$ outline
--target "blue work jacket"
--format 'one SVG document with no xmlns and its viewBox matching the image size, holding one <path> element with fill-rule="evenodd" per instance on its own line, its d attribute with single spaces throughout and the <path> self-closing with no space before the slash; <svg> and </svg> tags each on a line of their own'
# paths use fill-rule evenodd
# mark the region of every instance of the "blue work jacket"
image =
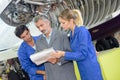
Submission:
<svg viewBox="0 0 120 80">
<path fill-rule="evenodd" d="M 18 57 L 19 59 L 23 69 L 29 74 L 30 80 L 43 80 L 43 75 L 37 74 L 36 75 L 36 70 L 45 70 L 44 65 L 43 64 L 38 66 L 31 61 L 30 59 L 30 55 L 35 53 L 35 49 L 33 48 L 25 42 L 23 40 L 23 42 L 20 47 L 18 51 Z M 34 41 L 35 43 L 36 41 L 39 37 L 33 37 Z"/>
<path fill-rule="evenodd" d="M 73 36 L 71 31 L 70 38 L 70 44 L 72 51 L 73 52 L 66 52 L 65 57 L 66 60 L 75 60 L 77 63 L 78 67 L 81 77 L 82 80 L 104 80 L 102 79 L 101 70 L 99 64 L 97 60 L 96 52 L 94 47 L 92 43 L 91 36 L 88 30 L 83 26 L 78 27 L 76 26 L 74 30 L 74 32 Z"/>
</svg>

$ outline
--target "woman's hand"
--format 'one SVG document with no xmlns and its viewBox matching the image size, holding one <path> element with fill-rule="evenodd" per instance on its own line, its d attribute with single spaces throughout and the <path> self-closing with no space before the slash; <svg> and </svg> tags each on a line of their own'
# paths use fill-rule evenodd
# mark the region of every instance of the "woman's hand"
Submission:
<svg viewBox="0 0 120 80">
<path fill-rule="evenodd" d="M 63 51 L 57 51 L 53 53 L 52 54 L 53 57 L 59 58 L 65 55 L 65 52 Z"/>
<path fill-rule="evenodd" d="M 100 52 L 96 51 L 96 55 L 99 55 L 99 53 Z"/>
</svg>

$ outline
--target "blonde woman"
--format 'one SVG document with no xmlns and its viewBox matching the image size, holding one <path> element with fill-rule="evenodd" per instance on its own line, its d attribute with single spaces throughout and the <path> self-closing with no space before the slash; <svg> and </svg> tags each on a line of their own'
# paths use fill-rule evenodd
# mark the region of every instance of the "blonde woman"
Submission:
<svg viewBox="0 0 120 80">
<path fill-rule="evenodd" d="M 65 9 L 59 16 L 59 21 L 61 25 L 61 27 L 65 30 L 71 30 L 70 35 L 70 44 L 72 51 L 73 52 L 68 52 L 60 51 L 58 50 L 55 54 L 54 52 L 52 56 L 54 56 L 58 58 L 62 57 L 63 56 L 65 60 L 75 60 L 77 62 L 79 71 L 81 75 L 81 79 L 84 80 L 103 80 L 101 73 L 100 67 L 98 62 L 97 59 L 96 55 L 96 51 L 92 43 L 91 36 L 89 32 L 85 27 L 84 25 L 83 27 L 83 22 L 80 11 L 79 10 L 75 10 Z"/>
</svg>

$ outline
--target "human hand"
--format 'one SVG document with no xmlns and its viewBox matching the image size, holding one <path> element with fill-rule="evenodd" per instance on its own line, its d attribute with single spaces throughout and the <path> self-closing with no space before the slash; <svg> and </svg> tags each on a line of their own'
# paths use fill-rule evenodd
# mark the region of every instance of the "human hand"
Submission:
<svg viewBox="0 0 120 80">
<path fill-rule="evenodd" d="M 57 51 L 53 53 L 52 54 L 53 57 L 59 58 L 65 55 L 65 52 L 63 51 Z"/>
<path fill-rule="evenodd" d="M 100 52 L 96 51 L 96 55 L 99 55 L 99 53 Z"/>
<path fill-rule="evenodd" d="M 46 74 L 43 75 L 44 80 L 46 80 Z"/>
<path fill-rule="evenodd" d="M 57 58 L 49 58 L 48 61 L 49 62 L 53 64 L 55 64 L 60 60 Z"/>
<path fill-rule="evenodd" d="M 46 72 L 41 70 L 37 70 L 36 73 L 37 74 L 42 74 L 43 75 L 43 79 L 46 80 Z"/>
<path fill-rule="evenodd" d="M 46 80 L 46 72 L 44 70 L 42 73 L 43 75 L 43 79 Z"/>
</svg>

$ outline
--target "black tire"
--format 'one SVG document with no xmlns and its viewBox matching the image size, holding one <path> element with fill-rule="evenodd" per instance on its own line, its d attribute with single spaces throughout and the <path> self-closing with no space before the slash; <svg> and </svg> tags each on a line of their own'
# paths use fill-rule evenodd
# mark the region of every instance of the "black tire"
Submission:
<svg viewBox="0 0 120 80">
<path fill-rule="evenodd" d="M 118 47 L 119 47 L 119 43 L 116 38 L 112 37 L 114 36 L 110 36 L 105 39 L 109 42 L 109 43 L 111 47 L 111 48 Z"/>
<path fill-rule="evenodd" d="M 111 47 L 108 41 L 104 39 L 100 39 L 102 40 L 98 40 L 95 46 L 96 46 L 96 50 L 99 51 L 101 51 L 106 50 L 111 48 Z"/>
<path fill-rule="evenodd" d="M 98 51 L 103 51 L 104 50 L 104 46 L 100 44 L 97 44 L 96 49 Z"/>
</svg>

